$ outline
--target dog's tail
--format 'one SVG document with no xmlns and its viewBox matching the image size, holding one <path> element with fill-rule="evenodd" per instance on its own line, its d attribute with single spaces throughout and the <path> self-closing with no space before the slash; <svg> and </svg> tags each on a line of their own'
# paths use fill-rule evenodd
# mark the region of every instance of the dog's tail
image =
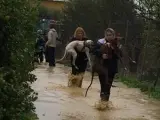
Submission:
<svg viewBox="0 0 160 120">
<path fill-rule="evenodd" d="M 56 61 L 56 63 L 63 61 L 67 55 L 66 49 L 62 58 Z"/>
<path fill-rule="evenodd" d="M 89 89 L 91 86 L 93 82 L 94 74 L 96 72 L 92 71 L 92 73 L 91 82 L 86 91 L 85 96 L 86 97 Z M 92 70 L 93 70 L 93 69 L 92 68 Z"/>
</svg>

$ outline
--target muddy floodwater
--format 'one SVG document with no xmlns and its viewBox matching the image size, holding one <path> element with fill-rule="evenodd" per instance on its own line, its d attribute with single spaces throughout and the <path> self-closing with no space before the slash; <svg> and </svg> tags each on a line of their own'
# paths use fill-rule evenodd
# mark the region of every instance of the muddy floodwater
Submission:
<svg viewBox="0 0 160 120">
<path fill-rule="evenodd" d="M 36 108 L 36 112 L 40 120 L 160 120 L 160 102 L 153 100 L 149 99 L 137 89 L 132 88 L 128 88 L 120 82 L 116 82 L 113 84 L 119 87 L 112 88 L 111 92 L 111 96 L 109 104 L 109 108 L 105 111 L 99 111 L 95 108 L 95 104 L 99 99 L 99 94 L 100 86 L 97 78 L 95 79 L 91 88 L 89 89 L 87 98 L 83 96 L 90 82 L 91 77 L 90 73 L 86 73 L 84 79 L 82 88 L 67 88 L 68 73 L 70 68 L 58 64 L 53 70 L 54 71 L 49 71 L 47 65 L 40 65 L 33 73 L 38 77 L 37 81 L 33 84 L 33 88 L 39 93 L 38 99 L 35 103 Z"/>
</svg>

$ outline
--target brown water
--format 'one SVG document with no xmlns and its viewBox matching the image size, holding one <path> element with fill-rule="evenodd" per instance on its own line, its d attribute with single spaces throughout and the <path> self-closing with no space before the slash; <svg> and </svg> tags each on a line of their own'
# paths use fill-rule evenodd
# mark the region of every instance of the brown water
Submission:
<svg viewBox="0 0 160 120">
<path fill-rule="evenodd" d="M 47 70 L 48 66 L 44 65 L 40 65 L 33 73 L 37 76 L 38 80 L 33 84 L 33 88 L 39 93 L 39 97 L 35 104 L 37 113 L 40 120 L 160 120 L 160 102 L 154 100 L 150 100 L 137 89 L 132 88 L 128 88 L 120 82 L 113 83 L 119 87 L 112 88 L 111 94 L 111 98 L 109 104 L 109 108 L 105 111 L 99 111 L 95 108 L 95 104 L 99 99 L 99 89 L 100 91 L 99 83 L 97 79 L 95 79 L 93 84 L 91 88 L 89 89 L 88 96 L 84 98 L 84 93 L 90 82 L 90 74 L 86 72 L 83 84 L 83 88 L 67 88 L 67 75 L 69 71 L 69 68 L 62 65 L 57 65 L 52 72 Z"/>
</svg>

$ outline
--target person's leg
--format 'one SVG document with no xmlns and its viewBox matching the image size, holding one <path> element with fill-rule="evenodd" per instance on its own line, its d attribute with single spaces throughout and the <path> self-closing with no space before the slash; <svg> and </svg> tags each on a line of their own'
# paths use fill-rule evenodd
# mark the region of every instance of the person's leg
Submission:
<svg viewBox="0 0 160 120">
<path fill-rule="evenodd" d="M 54 55 L 53 51 L 53 47 L 48 47 L 48 54 L 49 66 L 52 67 L 54 66 L 54 59 L 53 61 L 54 57 L 53 53 Z"/>
<path fill-rule="evenodd" d="M 34 54 L 34 62 L 35 62 L 39 63 L 38 58 L 38 53 L 36 51 Z"/>
<path fill-rule="evenodd" d="M 76 68 L 74 68 L 76 67 L 72 65 L 72 73 L 73 75 L 77 75 L 78 73 Z"/>
<path fill-rule="evenodd" d="M 53 66 L 55 66 L 55 47 L 52 48 L 53 54 Z"/>
<path fill-rule="evenodd" d="M 83 60 L 76 62 L 76 66 L 80 69 L 77 70 L 81 73 L 86 71 L 87 65 L 87 61 Z"/>
<path fill-rule="evenodd" d="M 41 52 L 43 51 L 39 52 L 39 55 L 40 63 L 43 62 L 43 52 Z"/>
<path fill-rule="evenodd" d="M 84 73 L 80 73 L 81 77 L 78 87 L 80 87 L 81 89 L 82 85 L 84 76 Z"/>
<path fill-rule="evenodd" d="M 49 66 L 52 66 L 51 61 L 51 57 L 52 59 L 51 54 L 51 48 L 49 47 L 47 48 L 48 54 L 48 58 Z"/>
<path fill-rule="evenodd" d="M 108 85 L 106 86 L 105 99 L 107 101 L 109 101 L 110 96 L 111 86 L 112 85 L 115 74 L 116 73 L 108 72 L 108 78 L 109 80 L 108 81 L 110 85 Z"/>
<path fill-rule="evenodd" d="M 104 100 L 105 99 L 106 87 L 107 87 L 105 79 L 105 75 L 101 74 L 99 74 L 98 77 L 99 77 L 100 87 L 101 89 L 100 94 L 101 100 Z"/>
<path fill-rule="evenodd" d="M 74 85 L 73 82 L 74 80 L 75 82 L 75 76 L 77 76 L 77 70 L 73 64 L 72 66 L 72 63 L 73 57 L 71 56 L 70 60 L 71 64 L 70 62 L 71 66 L 72 70 L 71 68 L 71 74 L 69 74 L 68 85 L 70 87 Z"/>
<path fill-rule="evenodd" d="M 87 67 L 87 64 L 88 60 L 87 62 L 85 53 L 79 52 L 77 52 L 77 57 L 75 63 L 78 68 L 80 68 L 76 71 L 79 73 L 84 73 L 85 72 Z"/>
<path fill-rule="evenodd" d="M 79 72 L 78 71 L 75 67 L 76 66 L 72 65 L 72 63 L 73 57 L 71 55 L 71 64 L 72 70 L 72 74 L 75 75 Z M 76 60 L 77 62 L 77 59 Z M 77 64 L 76 63 L 76 65 L 77 65 Z"/>
<path fill-rule="evenodd" d="M 48 57 L 48 47 L 46 47 L 45 52 L 45 58 L 46 62 L 49 62 Z"/>
<path fill-rule="evenodd" d="M 77 78 L 77 87 L 81 87 L 80 88 L 82 87 L 83 79 L 83 75 L 84 75 L 87 64 L 88 63 L 81 58 L 84 56 L 79 56 L 79 52 L 77 55 L 76 61 L 75 59 L 75 64 L 78 68 L 77 70 L 74 65 L 72 65 L 73 60 L 72 62 L 73 58 L 72 56 L 71 58 L 72 72 L 72 73 L 75 77 L 76 74 Z"/>
<path fill-rule="evenodd" d="M 76 60 L 76 65 L 79 69 L 75 72 L 78 72 L 75 74 L 78 74 L 80 79 L 79 78 L 79 82 L 78 83 L 80 84 L 77 86 L 81 88 L 82 87 L 84 75 L 87 67 L 87 60 L 85 60 L 85 58 L 83 54 L 79 55 L 79 53 Z"/>
</svg>

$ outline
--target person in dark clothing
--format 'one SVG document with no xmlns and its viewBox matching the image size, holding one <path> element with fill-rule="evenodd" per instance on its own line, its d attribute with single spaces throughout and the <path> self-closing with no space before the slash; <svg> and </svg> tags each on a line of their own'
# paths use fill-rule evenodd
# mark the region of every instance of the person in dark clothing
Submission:
<svg viewBox="0 0 160 120">
<path fill-rule="evenodd" d="M 42 63 L 44 59 L 43 55 L 44 53 L 45 46 L 45 42 L 42 36 L 40 35 L 42 35 L 39 30 L 38 36 L 36 40 L 35 50 L 36 48 L 35 57 L 37 58 L 41 61 L 39 62 Z"/>
<path fill-rule="evenodd" d="M 44 31 L 44 33 L 43 37 L 45 41 L 45 45 L 48 40 L 48 38 L 47 34 L 48 36 L 48 31 L 46 31 L 48 30 Z M 45 61 L 48 62 L 49 62 L 48 59 L 48 53 L 47 49 L 48 47 L 46 45 L 45 52 Z"/>
<path fill-rule="evenodd" d="M 106 84 L 105 77 L 105 75 L 103 74 L 98 74 L 99 79 L 100 83 L 101 90 L 100 95 L 102 101 L 109 101 L 110 93 L 111 85 L 112 85 L 115 74 L 118 72 L 118 59 L 119 59 L 118 55 L 117 55 L 115 50 L 112 46 L 112 43 L 110 47 L 112 48 L 112 58 L 108 59 L 108 58 L 107 54 L 102 54 L 100 51 L 100 49 L 101 45 L 102 45 L 108 42 L 111 43 L 111 41 L 115 39 L 115 31 L 113 29 L 109 28 L 107 30 L 106 28 L 105 34 L 105 38 L 99 39 L 95 48 L 94 54 L 101 59 L 103 59 L 103 66 L 107 68 L 108 70 L 108 72 L 109 84 Z"/>
<path fill-rule="evenodd" d="M 72 64 L 72 59 L 73 59 L 71 56 L 71 60 L 72 70 L 71 75 L 75 75 L 73 76 L 79 75 L 81 74 L 82 76 L 80 81 L 82 82 L 77 86 L 79 87 L 83 86 L 82 85 L 83 76 L 87 67 L 87 63 L 88 61 L 87 56 L 85 52 L 81 52 L 80 50 L 80 52 L 76 50 L 77 54 L 77 57 L 75 62 L 76 66 L 80 69 L 76 69 Z M 74 35 L 71 40 L 71 41 L 78 40 L 84 41 L 88 39 L 86 36 L 85 31 L 84 32 L 83 28 L 79 27 L 75 30 Z"/>
</svg>

